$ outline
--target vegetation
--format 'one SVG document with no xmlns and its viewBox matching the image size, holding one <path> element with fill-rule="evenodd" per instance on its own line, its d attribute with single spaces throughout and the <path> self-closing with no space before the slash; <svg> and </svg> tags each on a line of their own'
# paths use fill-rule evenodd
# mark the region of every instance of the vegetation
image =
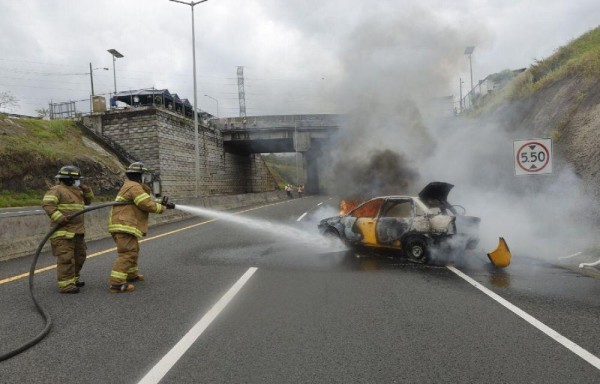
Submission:
<svg viewBox="0 0 600 384">
<path fill-rule="evenodd" d="M 579 90 L 572 100 L 578 104 L 585 100 L 590 88 L 594 86 L 600 77 L 600 26 L 588 32 L 559 49 L 552 55 L 545 59 L 538 60 L 527 70 L 514 77 L 512 71 L 506 70 L 489 77 L 500 83 L 507 83 L 497 93 L 484 97 L 475 104 L 475 108 L 466 113 L 474 117 L 493 109 L 507 101 L 515 101 L 529 97 L 563 80 L 575 78 L 579 83 Z"/>
<path fill-rule="evenodd" d="M 35 190 L 27 190 L 24 192 L 17 192 L 6 190 L 0 190 L 0 207 L 12 207 L 33 206 L 41 204 L 41 199 L 40 192 Z"/>
<path fill-rule="evenodd" d="M 9 92 L 4 91 L 6 92 L 0 92 L 0 109 L 3 109 L 9 107 L 14 107 L 18 105 L 18 99 Z"/>
<path fill-rule="evenodd" d="M 273 175 L 279 188 L 283 189 L 286 184 L 296 184 L 296 171 L 297 173 L 296 164 L 296 159 L 295 155 L 266 154 L 262 156 L 267 166 Z M 301 160 L 299 159 L 298 165 L 301 179 L 300 181 L 302 184 L 302 172 L 303 172 Z"/>
<path fill-rule="evenodd" d="M 4 165 L 0 169 L 0 207 L 12 207 L 33 205 L 38 206 L 43 195 L 53 181 L 53 177 L 60 166 L 69 163 L 81 166 L 84 176 L 93 169 L 97 177 L 87 180 L 97 196 L 96 201 L 112 200 L 115 196 L 106 190 L 111 183 L 98 173 L 107 168 L 115 168 L 115 164 L 108 167 L 103 165 L 105 157 L 84 143 L 82 130 L 74 121 L 66 120 L 15 119 L 0 115 L 0 162 Z"/>
<path fill-rule="evenodd" d="M 510 98 L 518 98 L 530 96 L 536 92 L 571 76 L 576 76 L 581 80 L 589 83 L 600 76 L 600 26 L 584 34 L 567 45 L 560 48 L 551 56 L 545 59 L 537 60 L 523 75 L 518 77 L 518 81 L 516 82 L 511 90 Z"/>
</svg>

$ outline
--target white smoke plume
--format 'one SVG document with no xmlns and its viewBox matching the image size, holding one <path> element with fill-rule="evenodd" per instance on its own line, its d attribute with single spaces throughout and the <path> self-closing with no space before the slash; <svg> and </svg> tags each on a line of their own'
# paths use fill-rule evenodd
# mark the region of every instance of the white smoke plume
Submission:
<svg viewBox="0 0 600 384">
<path fill-rule="evenodd" d="M 412 183 L 396 193 L 416 193 L 430 181 L 446 181 L 456 186 L 449 196 L 450 202 L 463 205 L 469 214 L 481 217 L 481 247 L 490 251 L 496 247 L 499 235 L 505 237 L 515 256 L 524 255 L 551 259 L 581 250 L 594 242 L 592 215 L 593 202 L 585 196 L 581 182 L 568 166 L 556 159 L 554 174 L 549 176 L 515 176 L 513 166 L 513 140 L 531 138 L 526 126 L 518 131 L 509 131 L 500 123 L 501 115 L 496 122 L 452 116 L 452 105 L 440 104 L 440 96 L 447 96 L 464 62 L 464 47 L 490 37 L 477 25 L 448 25 L 442 15 L 415 5 L 409 6 L 402 13 L 390 13 L 383 4 L 376 12 L 371 12 L 346 38 L 340 52 L 344 77 L 337 94 L 340 110 L 346 111 L 349 117 L 331 154 L 332 168 L 324 173 L 333 185 L 350 194 L 370 188 L 374 195 L 382 189 L 380 185 L 371 185 L 372 180 L 356 178 L 361 173 L 351 172 L 362 164 L 370 164 L 374 155 L 387 151 L 397 154 L 400 163 L 395 168 L 417 173 L 408 179 Z M 348 188 L 354 182 L 356 191 Z M 439 114 L 441 105 L 446 113 Z"/>
</svg>

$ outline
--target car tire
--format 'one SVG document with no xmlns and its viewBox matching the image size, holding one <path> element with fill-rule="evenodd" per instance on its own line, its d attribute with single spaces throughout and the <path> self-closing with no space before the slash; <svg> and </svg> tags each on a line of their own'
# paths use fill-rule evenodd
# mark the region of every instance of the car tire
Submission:
<svg viewBox="0 0 600 384">
<path fill-rule="evenodd" d="M 410 260 L 414 262 L 424 264 L 428 262 L 429 258 L 429 248 L 427 240 L 421 237 L 409 237 L 404 241 L 404 245 L 403 247 L 405 256 Z"/>
</svg>

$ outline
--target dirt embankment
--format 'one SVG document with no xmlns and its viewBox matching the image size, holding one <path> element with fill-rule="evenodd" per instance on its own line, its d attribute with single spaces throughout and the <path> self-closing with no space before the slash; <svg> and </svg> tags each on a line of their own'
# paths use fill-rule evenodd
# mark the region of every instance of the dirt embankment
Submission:
<svg viewBox="0 0 600 384">
<path fill-rule="evenodd" d="M 590 194 L 600 201 L 600 182 L 598 178 L 600 174 L 600 80 L 584 80 L 574 75 L 561 80 L 546 88 L 532 95 L 519 100 L 502 103 L 494 109 L 485 114 L 484 118 L 489 118 L 499 122 L 505 129 L 516 132 L 520 131 L 532 137 L 552 137 L 556 166 L 571 166 L 575 172 L 584 182 Z"/>
<path fill-rule="evenodd" d="M 9 191 L 14 194 L 23 193 L 42 195 L 54 182 L 54 177 L 63 165 L 75 165 L 80 168 L 84 177 L 84 182 L 93 189 L 96 195 L 109 197 L 115 195 L 123 179 L 124 165 L 120 163 L 116 157 L 85 136 L 81 130 L 75 123 L 68 121 L 57 122 L 28 119 L 11 119 L 0 115 L 0 185 L 0 192 Z"/>
</svg>

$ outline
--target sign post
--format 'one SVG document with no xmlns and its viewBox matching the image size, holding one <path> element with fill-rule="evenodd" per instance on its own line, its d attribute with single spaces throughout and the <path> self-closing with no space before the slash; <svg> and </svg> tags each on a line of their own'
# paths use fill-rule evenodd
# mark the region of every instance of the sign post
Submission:
<svg viewBox="0 0 600 384">
<path fill-rule="evenodd" d="M 541 139 L 517 140 L 514 141 L 514 161 L 515 175 L 519 176 L 521 175 L 552 174 L 552 138 L 539 138 Z"/>
</svg>

